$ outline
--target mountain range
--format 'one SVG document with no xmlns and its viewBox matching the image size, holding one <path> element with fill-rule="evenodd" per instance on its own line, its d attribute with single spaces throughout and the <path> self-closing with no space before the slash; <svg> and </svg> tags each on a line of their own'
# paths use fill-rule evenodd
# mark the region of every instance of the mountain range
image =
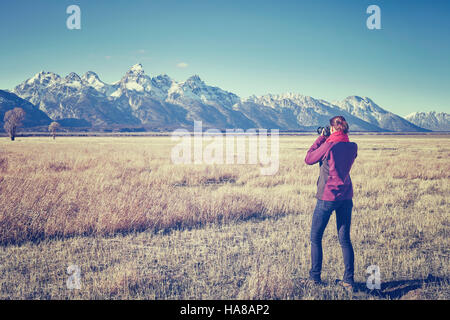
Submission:
<svg viewBox="0 0 450 320">
<path fill-rule="evenodd" d="M 429 131 L 423 123 L 415 124 L 378 106 L 375 102 L 366 97 L 350 96 L 342 101 L 330 102 L 320 99 L 293 93 L 275 95 L 251 96 L 243 99 L 235 94 L 206 84 L 197 74 L 182 82 L 178 82 L 164 74 L 153 77 L 147 76 L 141 64 L 136 64 L 117 82 L 110 84 L 103 82 L 95 72 L 90 71 L 81 76 L 73 73 L 63 77 L 51 72 L 42 71 L 18 85 L 10 92 L 0 90 L 0 97 L 7 96 L 9 100 L 0 100 L 1 112 L 6 104 L 11 110 L 16 104 L 26 105 L 27 110 L 33 110 L 29 117 L 35 118 L 36 122 L 27 122 L 29 126 L 42 124 L 50 118 L 59 122 L 65 127 L 88 127 L 92 130 L 99 130 L 107 128 L 138 128 L 164 130 L 182 127 L 191 128 L 194 120 L 203 121 L 203 127 L 223 129 L 228 128 L 277 128 L 281 130 L 314 130 L 320 125 L 326 125 L 331 116 L 343 115 L 350 124 L 350 129 L 354 131 L 397 131 L 420 132 Z"/>
<path fill-rule="evenodd" d="M 432 111 L 430 112 L 417 112 L 409 114 L 405 118 L 409 121 L 421 127 L 434 131 L 450 131 L 450 114 L 443 112 L 438 112 Z"/>
</svg>

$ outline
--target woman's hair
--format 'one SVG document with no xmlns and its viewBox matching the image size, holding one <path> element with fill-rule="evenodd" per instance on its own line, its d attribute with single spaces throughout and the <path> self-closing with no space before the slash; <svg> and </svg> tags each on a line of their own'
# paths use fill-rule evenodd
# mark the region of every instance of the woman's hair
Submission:
<svg viewBox="0 0 450 320">
<path fill-rule="evenodd" d="M 334 129 L 338 131 L 342 131 L 344 133 L 348 133 L 349 131 L 349 126 L 344 117 L 342 116 L 336 116 L 330 119 L 330 124 Z"/>
</svg>

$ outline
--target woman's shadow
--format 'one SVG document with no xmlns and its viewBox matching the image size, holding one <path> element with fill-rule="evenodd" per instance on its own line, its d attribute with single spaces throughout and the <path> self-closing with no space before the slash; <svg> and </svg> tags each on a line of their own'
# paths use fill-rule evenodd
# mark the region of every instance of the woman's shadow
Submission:
<svg viewBox="0 0 450 320">
<path fill-rule="evenodd" d="M 380 298 L 389 299 L 413 299 L 420 300 L 425 298 L 422 293 L 421 289 L 424 285 L 429 284 L 443 284 L 449 282 L 449 278 L 440 278 L 429 274 L 427 278 L 423 279 L 403 280 L 384 282 L 381 283 L 380 289 L 369 289 L 365 283 L 356 283 L 354 287 L 355 290 L 354 293 L 363 293 Z"/>
</svg>

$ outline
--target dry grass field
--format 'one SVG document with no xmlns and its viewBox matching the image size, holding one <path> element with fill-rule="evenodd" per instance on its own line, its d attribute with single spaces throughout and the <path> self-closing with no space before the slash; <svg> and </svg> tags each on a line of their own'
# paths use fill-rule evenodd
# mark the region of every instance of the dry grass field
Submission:
<svg viewBox="0 0 450 320">
<path fill-rule="evenodd" d="M 261 176 L 258 165 L 174 165 L 169 157 L 174 143 L 169 137 L 59 137 L 54 141 L 49 137 L 20 137 L 13 143 L 1 137 L 0 146 L 0 299 L 353 299 L 449 299 L 450 163 L 450 136 L 378 136 L 356 135 L 349 138 L 359 144 L 359 153 L 351 173 L 355 191 L 352 230 L 351 234 L 355 253 L 355 280 L 359 283 L 358 290 L 353 296 L 333 284 L 343 274 L 343 263 L 333 215 L 325 232 L 323 278 L 329 285 L 322 287 L 302 287 L 297 283 L 300 278 L 307 277 L 310 264 L 309 230 L 314 206 L 318 166 L 307 166 L 304 162 L 305 153 L 314 140 L 314 136 L 280 136 L 280 168 L 275 176 Z M 365 288 L 366 270 L 369 265 L 379 265 L 381 272 L 382 289 L 371 291 Z M 78 265 L 81 270 L 81 289 L 67 289 L 68 265 Z"/>
</svg>

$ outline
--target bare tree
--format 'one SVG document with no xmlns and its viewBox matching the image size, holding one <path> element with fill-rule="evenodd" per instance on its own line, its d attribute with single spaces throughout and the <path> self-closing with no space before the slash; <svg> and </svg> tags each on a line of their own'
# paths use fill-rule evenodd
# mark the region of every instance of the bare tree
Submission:
<svg viewBox="0 0 450 320">
<path fill-rule="evenodd" d="M 5 131 L 10 135 L 11 141 L 14 141 L 16 135 L 17 129 L 21 126 L 25 116 L 25 111 L 21 108 L 13 108 L 15 109 L 10 110 L 5 113 L 4 120 L 4 127 Z"/>
<path fill-rule="evenodd" d="M 56 131 L 60 128 L 60 124 L 59 123 L 54 121 L 55 122 L 53 122 L 49 125 L 48 129 L 51 133 L 53 137 L 54 140 L 56 136 Z"/>
</svg>

